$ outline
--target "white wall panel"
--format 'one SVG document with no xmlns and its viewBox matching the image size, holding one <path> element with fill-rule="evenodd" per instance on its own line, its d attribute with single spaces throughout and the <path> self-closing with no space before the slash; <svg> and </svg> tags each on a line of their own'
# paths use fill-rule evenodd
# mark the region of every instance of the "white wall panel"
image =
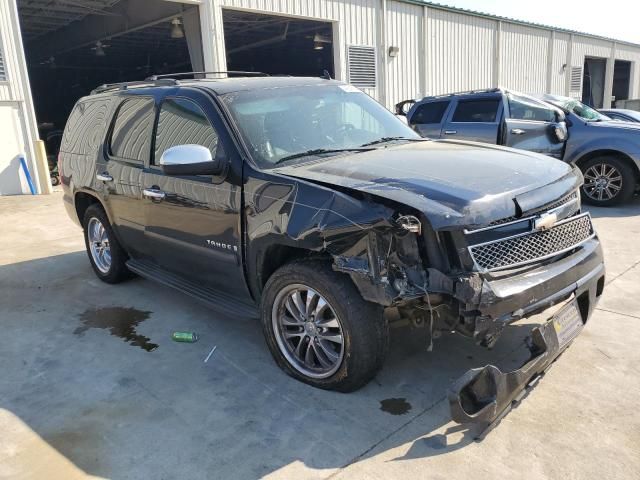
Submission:
<svg viewBox="0 0 640 480">
<path fill-rule="evenodd" d="M 495 40 L 497 21 L 436 9 L 430 7 L 428 11 L 427 32 L 427 88 L 429 94 L 439 94 L 456 91 L 495 86 L 493 77 Z"/>
<path fill-rule="evenodd" d="M 14 54 L 16 46 L 13 40 L 13 27 L 10 15 L 9 6 L 8 2 L 4 1 L 0 3 L 0 48 L 3 59 L 7 81 L 0 82 L 0 101 L 9 101 L 16 100 L 13 94 L 11 86 L 16 80 L 14 73 L 16 70 L 15 56 Z"/>
<path fill-rule="evenodd" d="M 561 95 L 565 95 L 566 79 L 567 72 L 568 67 L 563 67 L 567 62 L 567 50 L 569 43 L 570 35 L 568 34 L 556 32 L 553 44 L 553 59 L 551 65 L 551 89 L 550 93 Z"/>
<path fill-rule="evenodd" d="M 389 57 L 387 52 L 385 52 L 387 71 L 387 106 L 391 107 L 402 100 L 422 97 L 421 86 L 421 74 L 420 70 L 422 65 L 421 53 L 422 47 L 422 15 L 423 7 L 399 1 L 389 1 L 387 5 L 386 24 L 386 40 L 387 48 L 393 46 L 399 47 L 398 57 Z"/>
<path fill-rule="evenodd" d="M 501 73 L 499 81 L 500 86 L 510 89 L 525 92 L 544 92 L 546 88 L 549 42 L 551 31 L 503 22 L 500 40 Z"/>
<path fill-rule="evenodd" d="M 609 41 L 586 37 L 578 35 L 574 35 L 573 49 L 572 54 L 572 62 L 574 66 L 579 66 L 583 65 L 584 59 L 587 56 L 592 57 L 609 58 L 610 54 L 611 54 L 612 42 Z"/>
</svg>

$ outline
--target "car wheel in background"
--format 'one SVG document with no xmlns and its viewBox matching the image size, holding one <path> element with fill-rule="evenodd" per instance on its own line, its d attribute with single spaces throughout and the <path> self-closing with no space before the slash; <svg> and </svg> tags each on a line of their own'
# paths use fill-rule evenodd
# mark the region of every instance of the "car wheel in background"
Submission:
<svg viewBox="0 0 640 480">
<path fill-rule="evenodd" d="M 587 203 L 597 206 L 611 206 L 620 204 L 630 200 L 635 190 L 636 178 L 634 170 L 628 163 L 615 157 L 608 157 L 604 156 L 591 159 L 579 165 L 584 175 L 584 183 L 582 187 L 582 199 Z"/>
<path fill-rule="evenodd" d="M 287 264 L 276 271 L 269 279 L 263 292 L 261 307 L 261 316 L 264 334 L 271 353 L 278 364 L 286 373 L 299 380 L 319 388 L 348 392 L 356 390 L 370 381 L 382 366 L 388 345 L 388 327 L 383 315 L 382 307 L 364 300 L 348 276 L 333 271 L 328 263 L 318 260 L 301 260 Z"/>
<path fill-rule="evenodd" d="M 118 283 L 132 276 L 125 263 L 128 257 L 115 236 L 106 214 L 100 205 L 95 204 L 88 207 L 85 213 L 83 221 L 85 244 L 91 264 L 98 278 L 107 283 Z"/>
</svg>

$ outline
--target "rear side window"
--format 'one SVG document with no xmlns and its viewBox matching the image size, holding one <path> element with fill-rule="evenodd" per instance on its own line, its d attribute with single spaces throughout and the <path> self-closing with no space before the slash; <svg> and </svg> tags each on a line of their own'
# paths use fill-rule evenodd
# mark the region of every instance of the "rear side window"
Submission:
<svg viewBox="0 0 640 480">
<path fill-rule="evenodd" d="M 452 120 L 454 122 L 475 122 L 492 123 L 496 121 L 497 114 L 500 103 L 500 99 L 483 99 L 479 100 L 471 100 L 459 102 Z"/>
<path fill-rule="evenodd" d="M 122 103 L 118 109 L 114 123 L 109 146 L 109 154 L 116 157 L 135 162 L 143 163 L 149 159 L 154 118 L 154 100 L 150 98 L 129 98 Z"/>
<path fill-rule="evenodd" d="M 155 147 L 155 164 L 159 164 L 160 159 L 165 150 L 178 145 L 195 144 L 207 147 L 215 158 L 218 145 L 218 134 L 207 118 L 203 110 L 193 101 L 181 98 L 166 99 L 162 104 L 160 111 L 157 129 Z"/>
<path fill-rule="evenodd" d="M 555 121 L 555 112 L 543 104 L 528 98 L 510 94 L 508 97 L 510 118 L 520 120 L 525 120 L 547 122 L 551 122 Z"/>
<path fill-rule="evenodd" d="M 82 101 L 76 104 L 67 121 L 60 149 L 62 152 L 85 155 L 91 152 L 96 152 L 100 147 L 104 138 L 107 127 L 110 101 L 107 97 L 99 100 L 86 101 Z"/>
<path fill-rule="evenodd" d="M 442 118 L 449 104 L 449 101 L 435 102 L 419 105 L 411 118 L 410 123 L 413 124 L 439 124 L 442 120 Z"/>
</svg>

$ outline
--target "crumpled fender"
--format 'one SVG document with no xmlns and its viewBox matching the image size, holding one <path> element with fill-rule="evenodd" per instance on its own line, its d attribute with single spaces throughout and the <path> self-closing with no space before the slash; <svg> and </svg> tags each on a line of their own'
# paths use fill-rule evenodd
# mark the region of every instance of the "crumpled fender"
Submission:
<svg viewBox="0 0 640 480">
<path fill-rule="evenodd" d="M 285 177 L 265 175 L 265 178 L 249 178 L 244 189 L 246 250 L 246 271 L 250 286 L 255 296 L 262 287 L 254 282 L 258 277 L 258 269 L 272 246 L 284 246 L 316 252 L 323 252 L 333 256 L 353 257 L 362 252 L 362 242 L 372 230 L 382 231 L 394 228 L 392 221 L 394 210 L 382 204 L 359 199 L 347 194 L 315 184 Z"/>
</svg>

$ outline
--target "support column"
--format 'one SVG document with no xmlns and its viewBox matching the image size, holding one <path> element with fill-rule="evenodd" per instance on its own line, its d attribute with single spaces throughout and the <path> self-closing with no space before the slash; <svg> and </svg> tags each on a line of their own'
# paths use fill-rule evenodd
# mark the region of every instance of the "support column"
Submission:
<svg viewBox="0 0 640 480">
<path fill-rule="evenodd" d="M 200 17 L 202 34 L 204 65 L 206 71 L 227 71 L 226 50 L 224 39 L 222 9 L 220 0 L 207 0 L 200 7 Z"/>
<path fill-rule="evenodd" d="M 13 99 L 18 102 L 18 109 L 23 137 L 26 160 L 38 194 L 51 188 L 42 182 L 49 182 L 48 176 L 42 177 L 37 167 L 36 144 L 39 138 L 36 118 L 28 72 L 19 20 L 18 9 L 16 0 L 11 0 L 0 8 L 0 13 L 8 12 L 10 41 L 13 45 L 13 56 L 9 50 L 5 62 L 14 69 L 8 69 Z"/>
<path fill-rule="evenodd" d="M 574 35 L 570 34 L 569 40 L 567 46 L 566 60 L 565 69 L 564 74 L 565 72 L 565 89 L 564 96 L 570 96 L 570 86 L 572 66 L 572 55 Z"/>
<path fill-rule="evenodd" d="M 420 78 L 421 94 L 423 97 L 429 95 L 428 84 L 428 70 L 429 66 L 428 57 L 429 40 L 428 35 L 428 17 L 429 9 L 425 4 L 422 9 L 422 22 L 420 54 Z"/>
<path fill-rule="evenodd" d="M 379 49 L 378 52 L 378 63 L 377 68 L 378 74 L 377 89 L 379 102 L 386 107 L 390 107 L 387 104 L 387 52 L 386 29 L 386 16 L 387 4 L 386 0 L 380 0 L 379 7 L 378 21 L 377 23 L 378 27 L 377 36 Z"/>
<path fill-rule="evenodd" d="M 500 87 L 501 75 L 501 43 L 502 25 L 502 21 L 497 21 L 495 38 L 494 43 L 494 57 L 493 80 L 493 87 Z"/>
<path fill-rule="evenodd" d="M 614 69 L 616 53 L 616 42 L 613 42 L 612 45 L 610 56 L 606 63 L 605 78 L 603 98 L 603 108 L 610 108 L 613 106 L 611 104 L 613 92 L 613 83 Z"/>
<path fill-rule="evenodd" d="M 551 29 L 548 44 L 547 56 L 546 89 L 546 93 L 552 93 L 552 89 L 554 57 L 555 31 Z"/>
</svg>

